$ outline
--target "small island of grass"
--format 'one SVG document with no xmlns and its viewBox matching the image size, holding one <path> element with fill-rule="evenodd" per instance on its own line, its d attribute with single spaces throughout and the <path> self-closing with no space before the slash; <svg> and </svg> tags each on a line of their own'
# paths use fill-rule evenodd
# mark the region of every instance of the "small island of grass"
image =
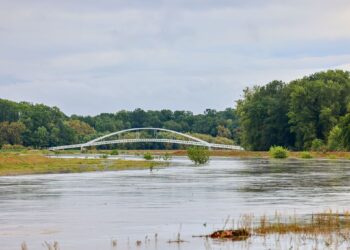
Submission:
<svg viewBox="0 0 350 250">
<path fill-rule="evenodd" d="M 51 158 L 39 153 L 2 153 L 0 155 L 0 176 L 35 174 L 71 173 L 75 173 L 99 171 L 112 171 L 132 169 L 152 169 L 157 166 L 165 165 L 166 164 L 152 161 L 142 161 L 120 160 L 104 158 L 98 159 L 80 159 L 76 158 L 72 159 Z"/>
</svg>

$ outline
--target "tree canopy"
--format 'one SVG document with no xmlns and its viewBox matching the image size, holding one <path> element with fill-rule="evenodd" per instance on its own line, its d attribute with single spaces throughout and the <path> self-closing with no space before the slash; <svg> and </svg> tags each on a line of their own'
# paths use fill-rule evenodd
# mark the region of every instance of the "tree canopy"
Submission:
<svg viewBox="0 0 350 250">
<path fill-rule="evenodd" d="M 67 116 L 56 107 L 51 107 L 41 104 L 33 104 L 25 102 L 16 103 L 8 100 L 0 99 L 0 146 L 6 144 L 20 144 L 37 148 L 85 142 L 103 134 L 129 128 L 140 127 L 156 127 L 165 128 L 186 133 L 192 133 L 207 134 L 214 137 L 218 136 L 232 140 L 238 140 L 237 127 L 238 129 L 238 122 L 236 113 L 234 109 L 229 108 L 223 111 L 218 111 L 210 109 L 206 110 L 203 114 L 194 114 L 188 111 L 179 111 L 163 110 L 157 111 L 137 109 L 133 111 L 127 111 L 123 110 L 115 113 L 104 113 L 94 116 L 79 116 L 77 115 Z M 145 144 L 133 145 L 142 148 Z M 173 144 L 172 148 L 178 147 Z"/>
<path fill-rule="evenodd" d="M 273 81 L 262 87 L 257 86 L 250 89 L 245 90 L 243 99 L 238 101 L 237 110 L 239 116 L 242 142 L 247 147 L 253 150 L 267 150 L 270 146 L 279 145 L 298 150 L 310 149 L 314 140 L 320 140 L 325 142 L 336 137 L 344 128 L 343 134 L 345 139 L 347 124 L 348 110 L 350 98 L 350 79 L 349 72 L 338 70 L 330 70 L 325 72 L 321 72 L 293 81 L 288 84 L 278 81 Z M 330 144 L 332 148 L 340 149 L 332 142 Z M 345 146 L 350 144 L 350 140 L 344 140 Z M 333 129 L 333 132 L 330 138 L 330 133 Z"/>
</svg>

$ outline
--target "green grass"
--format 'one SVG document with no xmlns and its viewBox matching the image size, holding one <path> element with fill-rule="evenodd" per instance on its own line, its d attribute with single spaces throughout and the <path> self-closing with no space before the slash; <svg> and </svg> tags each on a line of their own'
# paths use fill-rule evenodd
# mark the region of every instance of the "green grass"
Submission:
<svg viewBox="0 0 350 250">
<path fill-rule="evenodd" d="M 304 159 L 309 159 L 313 158 L 311 154 L 309 152 L 305 151 L 300 153 L 300 157 Z"/>
<path fill-rule="evenodd" d="M 337 156 L 332 154 L 327 156 L 329 157 L 328 158 L 332 160 L 337 159 Z"/>
<path fill-rule="evenodd" d="M 39 154 L 4 153 L 0 153 L 0 176 L 14 175 L 33 174 L 62 173 L 76 173 L 98 171 L 111 171 L 131 169 L 148 169 L 156 167 L 154 166 L 167 165 L 163 163 L 142 161 L 121 160 L 103 159 L 65 159 L 49 158 L 43 155 Z"/>
</svg>

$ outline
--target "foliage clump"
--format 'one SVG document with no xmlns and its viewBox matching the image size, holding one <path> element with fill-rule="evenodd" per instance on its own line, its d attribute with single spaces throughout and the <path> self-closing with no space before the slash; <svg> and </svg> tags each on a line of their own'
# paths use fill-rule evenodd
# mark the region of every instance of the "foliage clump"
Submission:
<svg viewBox="0 0 350 250">
<path fill-rule="evenodd" d="M 23 151 L 27 149 L 22 145 L 17 144 L 13 145 L 9 144 L 4 144 L 6 145 L 2 145 L 1 150 L 4 151 Z"/>
<path fill-rule="evenodd" d="M 100 155 L 100 158 L 103 159 L 107 159 L 108 157 L 108 155 L 107 154 L 104 154 Z"/>
<path fill-rule="evenodd" d="M 288 157 L 288 150 L 285 148 L 281 146 L 272 146 L 271 148 L 270 146 L 269 153 L 272 158 L 280 159 L 283 159 Z"/>
<path fill-rule="evenodd" d="M 328 139 L 327 146 L 328 150 L 333 151 L 340 151 L 344 149 L 343 143 L 342 130 L 339 126 L 334 126 L 336 127 L 333 127 L 329 134 Z"/>
<path fill-rule="evenodd" d="M 167 161 L 172 159 L 172 158 L 171 154 L 167 153 L 165 153 L 162 158 L 163 158 L 163 160 Z"/>
<path fill-rule="evenodd" d="M 309 152 L 305 151 L 303 152 L 301 152 L 300 157 L 304 159 L 309 159 L 313 158 L 311 154 Z"/>
<path fill-rule="evenodd" d="M 115 150 L 112 150 L 110 154 L 113 155 L 119 155 L 119 151 L 117 149 L 113 149 Z"/>
<path fill-rule="evenodd" d="M 311 144 L 311 147 L 312 151 L 322 152 L 326 151 L 326 148 L 324 144 L 323 140 L 319 139 L 314 139 Z"/>
<path fill-rule="evenodd" d="M 143 157 L 145 160 L 153 160 L 154 158 L 154 157 L 150 152 L 146 152 Z"/>
<path fill-rule="evenodd" d="M 187 154 L 189 159 L 195 163 L 196 165 L 200 165 L 205 164 L 209 161 L 210 157 L 209 151 L 207 148 L 201 147 L 191 147 L 187 149 Z"/>
</svg>

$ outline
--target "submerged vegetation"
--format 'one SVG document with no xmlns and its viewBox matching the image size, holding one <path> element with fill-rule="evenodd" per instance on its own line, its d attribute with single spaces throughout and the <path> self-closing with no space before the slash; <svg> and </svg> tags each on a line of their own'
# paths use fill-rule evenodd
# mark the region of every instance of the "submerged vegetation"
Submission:
<svg viewBox="0 0 350 250">
<path fill-rule="evenodd" d="M 201 165 L 206 164 L 209 160 L 210 156 L 209 151 L 207 148 L 201 147 L 189 147 L 187 150 L 187 154 L 189 159 L 195 163 L 197 165 Z"/>
<path fill-rule="evenodd" d="M 272 146 L 271 148 L 270 146 L 269 153 L 272 158 L 280 159 L 283 159 L 288 157 L 288 150 L 280 146 Z"/>
<path fill-rule="evenodd" d="M 147 160 L 153 160 L 154 158 L 154 157 L 150 152 L 146 152 L 143 156 L 144 159 Z"/>
</svg>

